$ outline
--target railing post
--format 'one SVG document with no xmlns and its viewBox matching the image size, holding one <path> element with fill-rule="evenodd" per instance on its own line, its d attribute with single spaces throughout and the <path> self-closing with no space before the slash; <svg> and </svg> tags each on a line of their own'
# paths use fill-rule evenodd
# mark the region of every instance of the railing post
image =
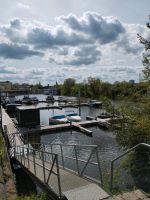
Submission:
<svg viewBox="0 0 150 200">
<path fill-rule="evenodd" d="M 62 160 L 63 170 L 64 168 L 64 162 L 63 151 L 61 143 L 60 145 L 61 153 Z"/>
<path fill-rule="evenodd" d="M 75 155 L 76 160 L 76 164 L 78 175 L 80 175 L 80 171 L 79 167 L 78 158 L 77 154 L 76 145 L 74 145 Z"/>
<path fill-rule="evenodd" d="M 110 183 L 110 192 L 112 192 L 113 188 L 113 176 L 114 166 L 114 162 L 112 160 L 111 165 L 111 170 Z"/>
<path fill-rule="evenodd" d="M 101 184 L 102 186 L 103 184 L 102 174 L 101 170 L 99 158 L 98 153 L 98 148 L 96 146 L 95 150 L 96 148 L 96 155 L 98 166 L 99 173 Z"/>
<path fill-rule="evenodd" d="M 28 169 L 30 169 L 29 156 L 29 146 L 27 149 L 27 155 L 28 165 Z"/>
<path fill-rule="evenodd" d="M 22 162 L 22 153 L 23 155 L 22 151 L 22 147 L 20 147 L 20 151 L 21 159 L 21 164 Z"/>
<path fill-rule="evenodd" d="M 52 157 L 52 161 L 53 159 L 53 153 L 52 144 L 50 144 L 51 151 L 52 155 L 51 153 Z"/>
<path fill-rule="evenodd" d="M 14 157 L 16 157 L 16 146 L 13 147 L 14 151 Z"/>
<path fill-rule="evenodd" d="M 62 196 L 61 189 L 60 175 L 59 170 L 58 157 L 58 155 L 54 155 L 56 156 L 56 164 L 57 172 L 58 182 L 58 186 L 60 198 Z"/>
<path fill-rule="evenodd" d="M 36 171 L 35 158 L 35 150 L 33 148 L 33 157 L 34 169 L 34 173 L 36 176 Z"/>
<path fill-rule="evenodd" d="M 23 146 L 23 155 L 24 165 L 25 167 L 25 150 Z"/>
<path fill-rule="evenodd" d="M 42 157 L 42 161 L 43 169 L 44 183 L 46 183 L 46 177 L 45 172 L 45 168 L 44 155 L 43 150 L 41 153 Z"/>
</svg>

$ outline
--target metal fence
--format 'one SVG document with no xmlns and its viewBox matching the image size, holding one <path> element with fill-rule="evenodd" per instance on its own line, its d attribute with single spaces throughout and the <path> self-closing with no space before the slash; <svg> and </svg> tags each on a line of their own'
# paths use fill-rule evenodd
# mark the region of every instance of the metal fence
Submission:
<svg viewBox="0 0 150 200">
<path fill-rule="evenodd" d="M 58 159 L 58 155 L 53 153 L 48 152 L 41 150 L 38 149 L 38 150 L 31 147 L 19 146 L 17 146 L 12 148 L 13 150 L 13 155 L 21 164 L 23 166 L 28 169 L 28 170 L 46 185 L 51 188 L 52 191 L 56 193 L 59 197 L 62 197 L 61 187 L 60 178 L 59 168 Z M 46 160 L 45 158 L 47 157 L 51 157 L 51 164 L 48 165 Z M 50 179 L 53 178 L 53 183 L 52 185 Z"/>
<path fill-rule="evenodd" d="M 127 190 L 132 189 L 136 187 L 144 190 L 145 191 L 150 192 L 150 145 L 145 143 L 140 143 L 114 159 L 111 161 L 111 165 L 110 184 L 110 190 L 112 193 L 117 191 Z"/>
<path fill-rule="evenodd" d="M 65 144 L 44 144 L 35 143 L 31 144 L 33 148 L 38 149 L 44 150 L 44 151 L 57 154 L 58 156 L 59 165 L 62 166 L 63 169 L 69 170 L 74 172 L 78 175 L 82 177 L 85 177 L 101 185 L 102 187 L 103 183 L 102 174 L 101 170 L 100 161 L 98 153 L 98 146 L 96 145 L 85 145 Z"/>
</svg>

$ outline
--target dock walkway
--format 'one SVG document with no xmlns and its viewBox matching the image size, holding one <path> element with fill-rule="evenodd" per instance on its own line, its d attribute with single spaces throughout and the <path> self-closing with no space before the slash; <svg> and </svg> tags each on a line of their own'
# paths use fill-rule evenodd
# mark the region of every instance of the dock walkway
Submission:
<svg viewBox="0 0 150 200">
<path fill-rule="evenodd" d="M 63 169 L 59 165 L 59 174 L 61 186 L 61 190 L 62 196 L 64 196 L 69 200 L 100 200 L 108 197 L 109 195 L 97 184 L 85 178 L 81 177 L 74 173 L 72 173 Z M 31 155 L 24 154 L 20 156 L 20 154 L 18 157 L 17 153 L 15 157 L 16 157 L 20 164 L 28 170 L 29 170 L 32 175 L 37 177 L 40 181 L 45 182 L 46 182 L 51 189 L 58 195 L 59 195 L 59 189 L 56 174 L 58 173 L 56 165 L 52 170 L 52 165 L 49 161 L 44 161 L 44 169 L 43 167 L 43 163 L 41 159 L 36 157 L 36 158 Z M 53 172 L 50 176 L 50 179 L 49 176 L 50 171 Z"/>
<path fill-rule="evenodd" d="M 4 132 L 7 132 L 8 139 L 10 143 L 10 146 L 13 142 L 13 140 L 15 141 L 17 146 L 23 145 L 23 143 L 19 135 L 20 134 L 13 134 L 18 132 L 18 130 L 11 118 L 9 116 L 3 108 L 1 108 L 2 110 L 2 125 Z"/>
</svg>

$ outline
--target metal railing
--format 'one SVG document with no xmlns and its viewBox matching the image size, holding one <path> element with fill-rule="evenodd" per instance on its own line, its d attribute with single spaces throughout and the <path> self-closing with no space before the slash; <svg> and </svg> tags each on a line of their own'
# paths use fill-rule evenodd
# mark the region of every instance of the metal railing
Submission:
<svg viewBox="0 0 150 200">
<path fill-rule="evenodd" d="M 124 153 L 117 157 L 111 161 L 111 169 L 110 184 L 110 191 L 112 192 L 113 191 L 113 187 L 114 173 L 114 164 L 115 162 L 123 157 L 129 153 L 142 146 L 147 147 L 150 149 L 150 145 L 145 143 L 140 143 L 138 144 L 132 148 L 131 148 Z"/>
<path fill-rule="evenodd" d="M 49 187 L 50 187 L 52 191 L 56 193 L 59 197 L 60 197 L 64 196 L 62 195 L 61 186 L 59 168 L 58 159 L 58 155 L 56 154 L 44 151 L 38 149 L 37 151 L 36 149 L 29 147 L 21 146 L 17 146 L 12 148 L 13 150 L 13 156 L 26 168 L 34 175 L 39 179 L 45 184 Z M 56 176 L 57 180 L 57 186 L 58 186 L 57 190 L 54 190 L 53 187 L 50 186 L 50 179 L 52 175 Z M 51 156 L 51 165 L 48 165 L 47 167 L 47 163 L 45 158 L 49 156 L 50 158 Z M 53 168 L 55 167 L 56 169 Z M 40 174 L 39 172 L 40 169 Z"/>
<path fill-rule="evenodd" d="M 76 172 L 79 176 L 88 178 L 95 182 L 96 182 L 101 185 L 103 185 L 102 175 L 101 170 L 100 162 L 98 152 L 98 146 L 96 145 L 87 145 L 69 144 L 52 144 L 50 143 L 46 144 L 32 143 L 32 147 L 36 149 L 41 149 L 48 152 L 57 154 L 59 159 L 59 165 L 61 165 L 63 169 L 70 170 Z M 96 170 L 98 171 L 96 178 L 93 178 L 88 175 L 85 174 L 85 172 L 89 165 L 91 165 L 96 166 Z M 74 164 L 76 168 L 72 170 L 71 168 L 65 166 L 68 160 L 70 161 L 74 161 L 76 163 Z M 85 153 L 86 160 L 80 157 L 81 151 Z M 69 155 L 67 154 L 68 152 L 65 148 L 68 148 L 69 150 Z M 72 153 L 75 156 L 70 155 Z"/>
</svg>

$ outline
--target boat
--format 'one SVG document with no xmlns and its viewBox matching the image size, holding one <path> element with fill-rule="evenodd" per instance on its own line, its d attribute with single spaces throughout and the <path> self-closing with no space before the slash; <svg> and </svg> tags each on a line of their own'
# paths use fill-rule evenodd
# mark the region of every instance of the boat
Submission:
<svg viewBox="0 0 150 200">
<path fill-rule="evenodd" d="M 73 122 L 80 122 L 81 121 L 81 117 L 76 113 L 73 111 L 69 111 L 67 112 L 72 112 L 66 115 L 68 120 L 68 121 Z"/>
<path fill-rule="evenodd" d="M 112 116 L 112 115 L 106 112 L 102 112 L 101 114 L 96 117 L 102 119 L 108 118 L 111 118 Z"/>
<path fill-rule="evenodd" d="M 32 97 L 31 100 L 33 104 L 35 104 L 39 103 L 39 101 L 37 97 Z"/>
<path fill-rule="evenodd" d="M 67 99 L 65 97 L 61 96 L 59 96 L 58 99 L 59 102 L 67 102 Z"/>
<path fill-rule="evenodd" d="M 56 115 L 58 116 L 54 116 L 50 118 L 49 119 L 49 124 L 55 124 L 53 125 L 57 124 L 61 124 L 69 122 L 68 121 L 67 117 L 64 115 Z"/>
<path fill-rule="evenodd" d="M 22 100 L 22 103 L 25 104 L 29 105 L 33 104 L 32 101 L 32 99 L 28 96 L 24 96 Z"/>
<path fill-rule="evenodd" d="M 51 102 L 55 100 L 53 96 L 52 95 L 48 95 L 46 98 L 47 103 L 48 102 Z"/>
<path fill-rule="evenodd" d="M 102 102 L 95 100 L 90 100 L 88 104 L 89 106 L 94 107 L 100 107 L 102 104 Z"/>
</svg>

